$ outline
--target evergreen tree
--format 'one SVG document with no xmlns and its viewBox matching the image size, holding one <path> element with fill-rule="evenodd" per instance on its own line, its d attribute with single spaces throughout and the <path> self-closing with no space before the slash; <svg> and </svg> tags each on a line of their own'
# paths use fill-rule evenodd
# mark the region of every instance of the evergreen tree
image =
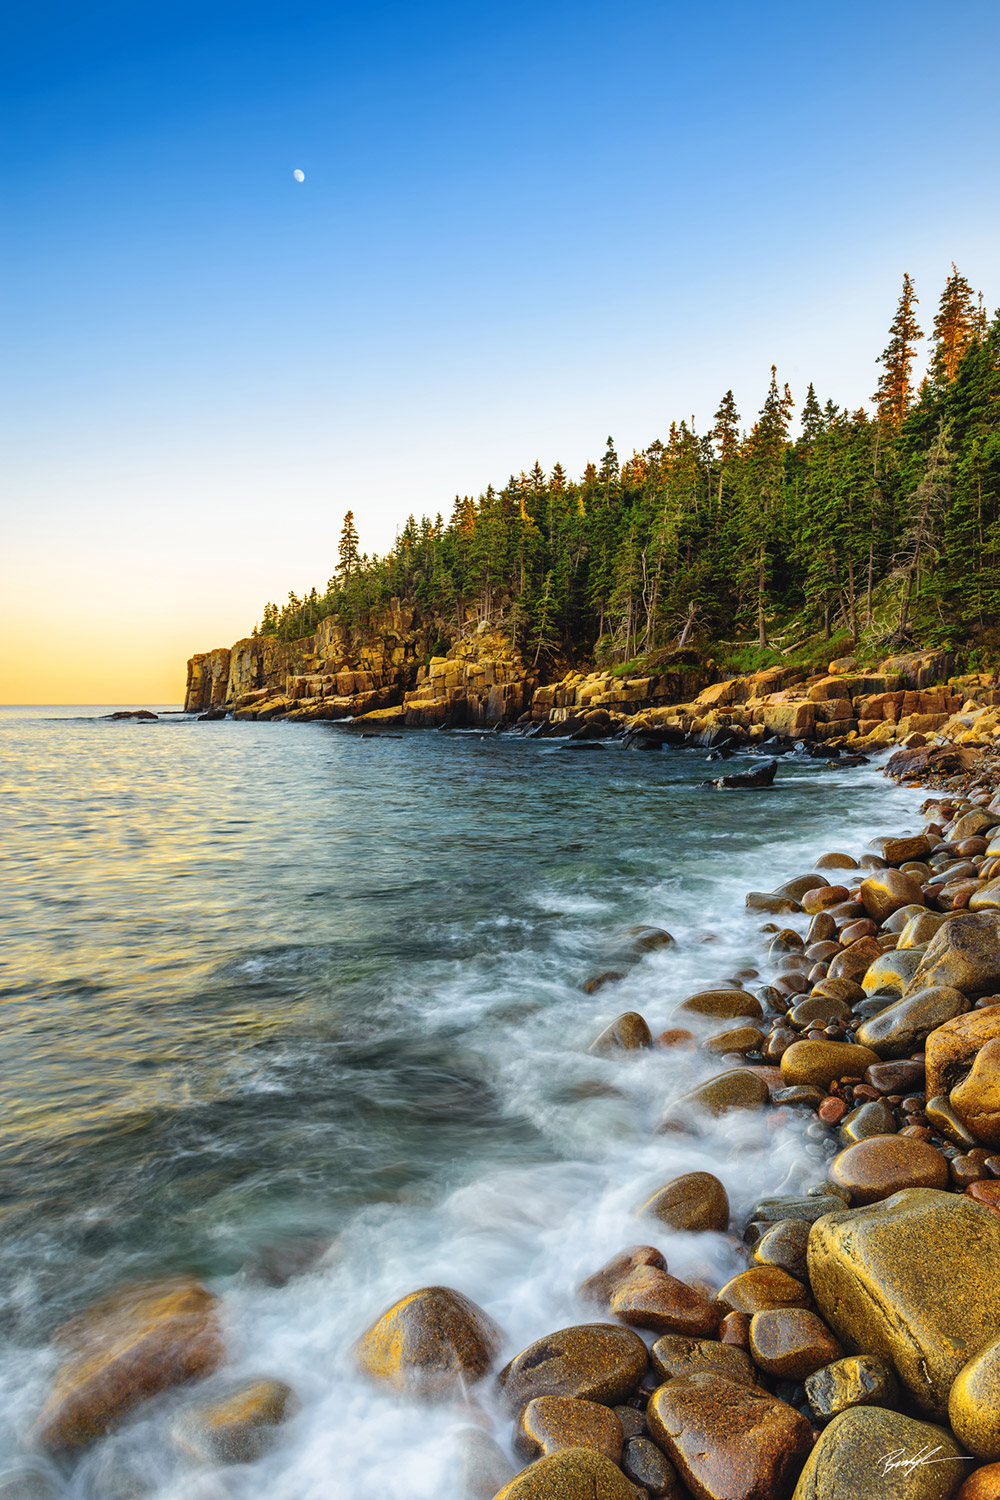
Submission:
<svg viewBox="0 0 1000 1500">
<path fill-rule="evenodd" d="M 918 303 L 910 276 L 904 273 L 902 292 L 895 317 L 890 329 L 889 342 L 878 361 L 884 367 L 878 387 L 872 399 L 877 405 L 879 419 L 887 427 L 898 428 L 906 417 L 913 400 L 912 370 L 916 355 L 915 345 L 924 336 L 916 321 L 914 310 Z"/>
<path fill-rule="evenodd" d="M 934 321 L 934 346 L 929 373 L 934 380 L 943 385 L 954 380 L 959 364 L 975 338 L 981 325 L 980 311 L 970 285 L 952 262 L 952 273 L 947 279 Z"/>
<path fill-rule="evenodd" d="M 339 576 L 344 585 L 348 584 L 358 563 L 358 535 L 355 528 L 353 511 L 349 510 L 345 515 L 338 548 L 339 566 Z"/>
</svg>

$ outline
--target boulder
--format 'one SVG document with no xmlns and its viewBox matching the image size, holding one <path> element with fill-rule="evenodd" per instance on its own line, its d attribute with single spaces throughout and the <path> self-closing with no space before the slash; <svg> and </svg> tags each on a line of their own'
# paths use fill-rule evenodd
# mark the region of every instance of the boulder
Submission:
<svg viewBox="0 0 1000 1500">
<path fill-rule="evenodd" d="M 956 1376 L 949 1395 L 948 1412 L 952 1428 L 962 1443 L 979 1458 L 990 1460 L 1000 1459 L 1000 1337 L 975 1353 Z"/>
<path fill-rule="evenodd" d="M 869 916 L 880 924 L 903 906 L 925 904 L 919 881 L 891 867 L 874 873 L 862 882 L 860 890 L 860 900 Z"/>
<path fill-rule="evenodd" d="M 912 1188 L 945 1189 L 949 1181 L 948 1161 L 935 1147 L 919 1139 L 900 1135 L 883 1134 L 858 1141 L 848 1146 L 835 1157 L 829 1168 L 830 1180 L 848 1193 L 853 1204 L 870 1204 L 887 1198 L 904 1189 Z"/>
<path fill-rule="evenodd" d="M 713 1375 L 679 1375 L 653 1391 L 647 1409 L 647 1423 L 653 1439 L 667 1454 L 695 1500 L 782 1500 L 788 1493 L 813 1442 L 809 1421 L 792 1407 L 765 1392 Z"/>
<path fill-rule="evenodd" d="M 355 1346 L 354 1355 L 359 1368 L 366 1374 L 400 1392 L 428 1400 L 444 1399 L 461 1393 L 490 1370 L 503 1338 L 498 1328 L 474 1302 L 450 1288 L 437 1286 L 412 1292 L 390 1307 L 366 1332 Z"/>
<path fill-rule="evenodd" d="M 691 1232 L 712 1231 L 725 1232 L 728 1228 L 730 1211 L 728 1196 L 722 1182 L 710 1172 L 691 1172 L 673 1179 L 650 1196 L 636 1211 L 639 1216 L 656 1218 L 670 1230 Z"/>
<path fill-rule="evenodd" d="M 805 1391 L 815 1418 L 821 1422 L 826 1422 L 848 1409 L 859 1406 L 894 1407 L 898 1400 L 898 1386 L 891 1367 L 887 1362 L 874 1356 L 862 1354 L 839 1359 L 816 1371 L 805 1380 Z"/>
<path fill-rule="evenodd" d="M 945 986 L 959 989 L 971 999 L 995 992 L 1000 985 L 1000 912 L 963 913 L 947 919 L 931 939 L 907 990 L 908 995 L 933 986 Z"/>
<path fill-rule="evenodd" d="M 767 1374 L 777 1378 L 800 1381 L 841 1357 L 843 1352 L 838 1342 L 824 1322 L 811 1310 L 795 1307 L 768 1309 L 754 1314 L 750 1322 L 750 1353 L 757 1366 Z"/>
<path fill-rule="evenodd" d="M 777 1266 L 756 1266 L 737 1274 L 720 1289 L 715 1301 L 723 1313 L 741 1312 L 751 1316 L 761 1311 L 776 1308 L 806 1306 L 810 1300 L 808 1288 Z"/>
<path fill-rule="evenodd" d="M 529 1465 L 496 1495 L 495 1500 L 636 1500 L 635 1491 L 618 1466 L 604 1455 L 591 1448 L 576 1448 L 563 1450 Z"/>
<path fill-rule="evenodd" d="M 767 1082 L 748 1068 L 739 1068 L 717 1075 L 689 1091 L 667 1108 L 661 1120 L 661 1127 L 670 1128 L 674 1123 L 688 1125 L 699 1111 L 705 1111 L 715 1117 L 733 1110 L 756 1109 L 767 1103 L 770 1095 Z"/>
<path fill-rule="evenodd" d="M 824 1430 L 808 1458 L 794 1492 L 793 1500 L 918 1500 L 949 1500 L 966 1472 L 961 1451 L 944 1428 L 895 1412 L 872 1407 L 855 1407 L 836 1416 Z"/>
<path fill-rule="evenodd" d="M 755 1386 L 760 1384 L 759 1377 L 747 1353 L 741 1348 L 712 1339 L 696 1339 L 669 1333 L 656 1340 L 652 1346 L 651 1357 L 655 1370 L 666 1381 L 677 1375 L 704 1374 L 717 1375 L 740 1384 Z"/>
<path fill-rule="evenodd" d="M 710 990 L 700 992 L 686 999 L 678 1008 L 681 1013 L 723 1018 L 730 1018 L 747 1016 L 757 1019 L 762 1018 L 763 1012 L 760 1002 L 746 990 Z"/>
<path fill-rule="evenodd" d="M 909 1058 L 939 1026 L 968 1011 L 970 1002 L 961 991 L 950 987 L 938 986 L 919 991 L 890 1005 L 863 1023 L 857 1030 L 858 1044 L 869 1047 L 885 1060 Z"/>
<path fill-rule="evenodd" d="M 985 1043 L 973 1060 L 971 1069 L 967 1076 L 951 1090 L 950 1103 L 962 1122 L 978 1141 L 990 1146 L 1000 1146 L 1000 1037 Z"/>
<path fill-rule="evenodd" d="M 532 1399 L 523 1408 L 515 1425 L 513 1443 L 516 1451 L 526 1458 L 533 1459 L 571 1448 L 589 1448 L 603 1454 L 617 1464 L 620 1460 L 624 1437 L 621 1421 L 608 1406 L 595 1402 L 564 1397 L 546 1396 Z"/>
<path fill-rule="evenodd" d="M 277 1435 L 276 1429 L 291 1414 L 292 1391 L 284 1382 L 273 1380 L 258 1380 L 239 1385 L 227 1394 L 212 1400 L 185 1407 L 176 1416 L 172 1429 L 174 1440 L 184 1451 L 205 1462 L 223 1464 L 246 1464 L 256 1461 L 271 1447 Z"/>
<path fill-rule="evenodd" d="M 826 1089 L 834 1080 L 844 1077 L 862 1077 L 868 1067 L 881 1061 L 878 1053 L 864 1046 L 833 1041 L 803 1040 L 794 1043 L 782 1054 L 780 1066 L 783 1079 L 788 1084 L 814 1084 Z"/>
<path fill-rule="evenodd" d="M 620 1284 L 638 1267 L 652 1267 L 663 1271 L 667 1271 L 667 1263 L 660 1251 L 650 1246 L 641 1245 L 629 1249 L 612 1258 L 603 1268 L 586 1279 L 580 1286 L 577 1294 L 582 1300 L 593 1303 L 607 1310 L 610 1305 L 611 1299 Z"/>
<path fill-rule="evenodd" d="M 886 1358 L 923 1410 L 944 1416 L 951 1382 L 975 1350 L 1000 1335 L 1000 1218 L 963 1195 L 920 1188 L 902 1191 L 883 1202 L 829 1214 L 815 1224 L 810 1237 L 808 1259 L 812 1291 L 822 1316 L 846 1348 Z"/>
<path fill-rule="evenodd" d="M 594 1040 L 589 1049 L 590 1053 L 597 1055 L 608 1055 L 616 1052 L 638 1050 L 652 1047 L 652 1038 L 648 1025 L 642 1016 L 635 1012 L 626 1012 L 619 1016 Z"/>
<path fill-rule="evenodd" d="M 546 1395 L 566 1396 L 614 1405 L 632 1392 L 648 1369 L 647 1349 L 641 1338 L 629 1329 L 613 1324 L 585 1324 L 563 1329 L 537 1340 L 513 1359 L 499 1374 L 497 1382 L 499 1391 L 508 1409 L 514 1412 L 534 1397 Z"/>
<path fill-rule="evenodd" d="M 138 1403 L 167 1389 L 210 1373 L 222 1362 L 223 1346 L 217 1299 L 198 1283 L 184 1278 L 119 1290 L 62 1328 L 55 1339 L 67 1352 L 56 1374 L 53 1389 L 38 1422 L 37 1437 L 42 1446 L 53 1451 L 76 1448 L 103 1434 Z"/>
<path fill-rule="evenodd" d="M 949 1094 L 971 1068 L 975 1056 L 987 1043 L 1000 1038 L 1000 1006 L 966 1012 L 942 1024 L 928 1035 L 925 1046 L 926 1062 L 926 1090 L 928 1098 Z"/>
<path fill-rule="evenodd" d="M 613 1315 L 628 1325 L 661 1333 L 677 1333 L 697 1337 L 710 1335 L 717 1329 L 720 1318 L 719 1310 L 695 1289 L 664 1271 L 651 1267 L 637 1267 L 618 1286 L 611 1297 L 610 1308 Z"/>
</svg>

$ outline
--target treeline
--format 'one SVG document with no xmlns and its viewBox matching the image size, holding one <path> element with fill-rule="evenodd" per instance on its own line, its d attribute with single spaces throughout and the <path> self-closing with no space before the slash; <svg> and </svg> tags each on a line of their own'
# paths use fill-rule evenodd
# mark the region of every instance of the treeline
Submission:
<svg viewBox="0 0 1000 1500">
<path fill-rule="evenodd" d="M 917 386 L 914 376 L 921 331 L 913 282 L 906 275 L 869 412 L 822 404 L 809 384 L 792 438 L 793 398 L 774 368 L 762 408 L 746 431 L 731 389 L 723 396 L 710 431 L 701 434 L 685 421 L 672 424 L 667 437 L 622 461 L 609 437 L 603 457 L 573 481 L 558 463 L 548 475 L 537 465 L 477 497 L 456 496 L 449 515 L 408 519 L 384 557 L 361 555 L 352 511 L 345 518 L 336 570 L 325 591 L 267 606 L 257 631 L 290 640 L 308 634 L 329 613 L 350 622 L 394 595 L 414 599 L 458 630 L 479 619 L 502 620 L 522 650 L 535 659 L 596 653 L 600 660 L 630 660 L 681 639 L 751 637 L 761 649 L 779 632 L 842 631 L 883 644 L 903 644 L 915 630 L 925 644 L 960 640 L 988 628 L 1000 611 L 1000 312 L 991 321 L 965 277 L 953 265 L 934 318 L 927 374 Z"/>
</svg>

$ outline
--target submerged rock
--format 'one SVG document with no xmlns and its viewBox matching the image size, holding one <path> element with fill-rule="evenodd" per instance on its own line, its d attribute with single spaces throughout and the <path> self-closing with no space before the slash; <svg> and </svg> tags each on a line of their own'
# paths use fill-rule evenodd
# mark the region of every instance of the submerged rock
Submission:
<svg viewBox="0 0 1000 1500">
<path fill-rule="evenodd" d="M 37 1434 L 41 1446 L 53 1450 L 76 1448 L 101 1435 L 141 1401 L 172 1387 L 212 1372 L 224 1357 L 217 1299 L 197 1282 L 181 1279 L 122 1289 L 103 1300 L 61 1329 L 55 1340 L 68 1351 L 38 1423 Z"/>
<path fill-rule="evenodd" d="M 643 1017 L 635 1012 L 627 1012 L 618 1016 L 594 1041 L 588 1050 L 594 1055 L 608 1055 L 616 1052 L 640 1050 L 651 1047 L 652 1039 L 649 1027 Z"/>
<path fill-rule="evenodd" d="M 276 1429 L 289 1415 L 293 1399 L 290 1387 L 277 1380 L 260 1380 L 239 1385 L 224 1397 L 184 1408 L 175 1419 L 172 1430 L 175 1442 L 186 1451 L 205 1462 L 228 1464 L 247 1464 L 255 1461 L 271 1447 L 276 1437 Z"/>
</svg>

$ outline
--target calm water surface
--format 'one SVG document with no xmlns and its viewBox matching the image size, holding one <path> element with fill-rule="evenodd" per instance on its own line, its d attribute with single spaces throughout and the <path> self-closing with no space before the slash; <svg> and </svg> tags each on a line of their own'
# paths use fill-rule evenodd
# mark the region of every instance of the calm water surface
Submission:
<svg viewBox="0 0 1000 1500">
<path fill-rule="evenodd" d="M 850 772 L 785 758 L 771 792 L 717 794 L 697 784 L 721 769 L 691 751 L 650 754 L 454 732 L 363 738 L 347 726 L 101 721 L 101 709 L 0 709 L 5 869 L 0 955 L 3 1049 L 0 1086 L 0 1468 L 31 1451 L 30 1430 L 54 1368 L 47 1337 L 68 1314 L 124 1280 L 194 1270 L 222 1296 L 229 1362 L 214 1384 L 258 1373 L 288 1380 L 301 1405 L 273 1452 L 256 1466 L 196 1472 L 171 1445 L 169 1424 L 187 1392 L 151 1402 L 75 1467 L 52 1474 L 68 1497 L 115 1500 L 151 1495 L 212 1500 L 450 1500 L 460 1493 L 453 1435 L 468 1417 L 384 1398 L 353 1375 L 348 1345 L 389 1301 L 419 1285 L 443 1281 L 475 1297 L 506 1329 L 508 1355 L 539 1335 L 589 1316 L 572 1295 L 578 1281 L 636 1236 L 634 1203 L 679 1171 L 708 1166 L 725 1179 L 737 1211 L 761 1191 L 815 1181 L 823 1170 L 794 1127 L 773 1133 L 761 1119 L 729 1120 L 684 1143 L 651 1133 L 663 1104 L 714 1070 L 703 1056 L 657 1054 L 622 1063 L 588 1057 L 587 1044 L 621 1010 L 638 1008 L 658 1031 L 684 996 L 761 960 L 758 924 L 742 914 L 743 894 L 800 873 L 829 847 L 859 854 L 871 835 L 917 822 L 918 794 L 888 785 L 875 767 Z M 738 1269 L 723 1238 L 653 1234 L 678 1274 Z M 260 1271 L 303 1240 L 332 1246 L 314 1270 L 274 1288 Z M 679 946 L 633 962 L 627 929 L 641 922 L 669 928 Z M 609 967 L 626 973 L 621 984 L 587 997 L 582 982 Z M 511 1431 L 484 1388 L 484 1419 L 504 1446 Z"/>
</svg>

